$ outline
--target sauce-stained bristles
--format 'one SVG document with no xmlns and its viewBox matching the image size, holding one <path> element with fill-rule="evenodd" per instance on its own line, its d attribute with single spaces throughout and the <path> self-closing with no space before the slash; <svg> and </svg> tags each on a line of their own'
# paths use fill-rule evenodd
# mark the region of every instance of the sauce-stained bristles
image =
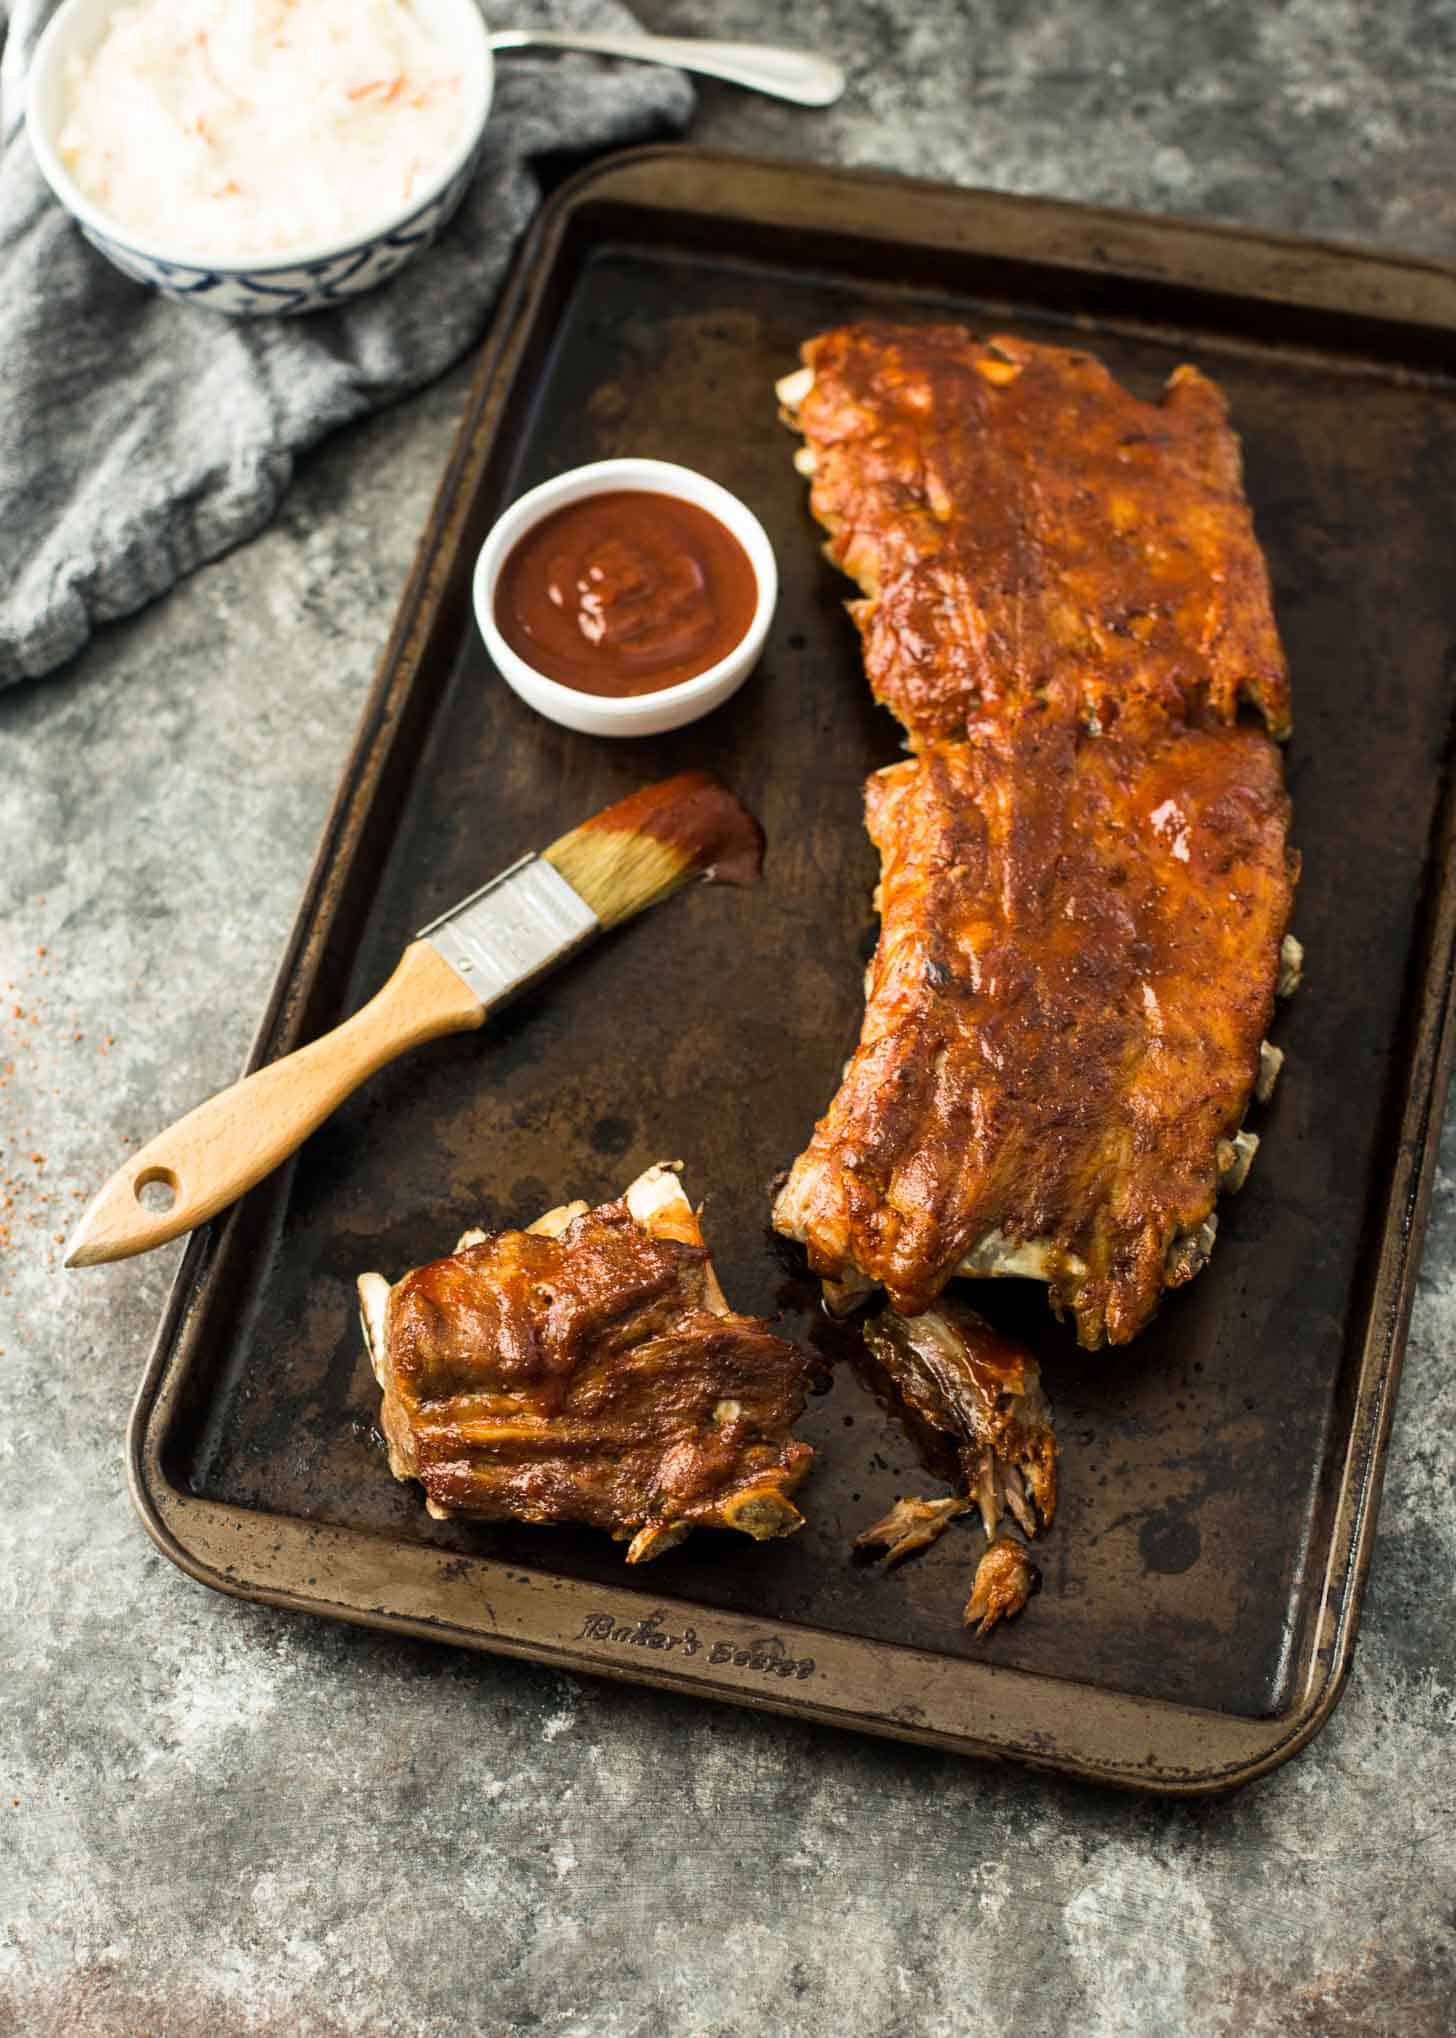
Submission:
<svg viewBox="0 0 1456 2038">
<path fill-rule="evenodd" d="M 596 914 L 607 928 L 654 905 L 691 880 L 698 872 L 679 849 L 630 832 L 595 830 L 588 826 L 575 830 L 543 854 Z"/>
<path fill-rule="evenodd" d="M 706 771 L 687 771 L 638 791 L 588 820 L 547 848 L 542 854 L 596 914 L 605 929 L 637 914 L 697 878 L 730 883 L 752 883 L 760 873 L 764 837 L 759 825 L 731 793 Z"/>
</svg>

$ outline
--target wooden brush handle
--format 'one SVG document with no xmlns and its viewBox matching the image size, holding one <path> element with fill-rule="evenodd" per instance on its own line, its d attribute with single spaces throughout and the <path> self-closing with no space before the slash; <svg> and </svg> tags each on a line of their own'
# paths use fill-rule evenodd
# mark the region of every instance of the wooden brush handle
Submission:
<svg viewBox="0 0 1456 2038">
<path fill-rule="evenodd" d="M 446 1034 L 478 1027 L 486 1016 L 483 1002 L 427 941 L 417 940 L 408 947 L 394 973 L 372 1000 L 330 1033 L 220 1092 L 150 1142 L 107 1182 L 84 1213 L 67 1250 L 66 1265 L 81 1266 L 123 1258 L 154 1248 L 208 1220 L 282 1162 L 367 1077 L 411 1047 Z M 166 1209 L 150 1209 L 140 1200 L 142 1189 L 157 1182 L 173 1193 Z"/>
</svg>

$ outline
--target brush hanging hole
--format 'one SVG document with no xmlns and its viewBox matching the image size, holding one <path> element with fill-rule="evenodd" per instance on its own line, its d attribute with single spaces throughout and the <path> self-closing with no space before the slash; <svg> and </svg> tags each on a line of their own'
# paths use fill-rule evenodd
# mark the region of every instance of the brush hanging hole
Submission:
<svg viewBox="0 0 1456 2038">
<path fill-rule="evenodd" d="M 154 1214 L 162 1215 L 170 1211 L 176 1203 L 180 1186 L 177 1176 L 170 1168 L 156 1166 L 148 1168 L 138 1175 L 133 1186 L 136 1199 L 141 1207 Z"/>
</svg>

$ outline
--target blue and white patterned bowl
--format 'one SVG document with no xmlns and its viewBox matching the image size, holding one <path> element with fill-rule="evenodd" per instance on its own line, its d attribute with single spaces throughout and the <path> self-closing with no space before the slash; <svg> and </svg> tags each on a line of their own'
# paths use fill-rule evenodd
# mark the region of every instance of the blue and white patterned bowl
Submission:
<svg viewBox="0 0 1456 2038">
<path fill-rule="evenodd" d="M 302 249 L 275 263 L 241 265 L 210 260 L 204 250 L 167 247 L 137 238 L 80 192 L 60 158 L 57 142 L 63 124 L 65 70 L 72 55 L 87 55 L 103 35 L 109 14 L 125 0 L 65 0 L 37 45 L 28 83 L 26 117 L 32 147 L 45 180 L 87 239 L 122 272 L 178 300 L 235 315 L 295 314 L 336 305 L 391 278 L 418 250 L 433 241 L 459 204 L 477 164 L 493 90 L 493 59 L 477 0 L 413 0 L 423 24 L 460 56 L 471 117 L 466 135 L 424 195 L 348 242 Z"/>
</svg>

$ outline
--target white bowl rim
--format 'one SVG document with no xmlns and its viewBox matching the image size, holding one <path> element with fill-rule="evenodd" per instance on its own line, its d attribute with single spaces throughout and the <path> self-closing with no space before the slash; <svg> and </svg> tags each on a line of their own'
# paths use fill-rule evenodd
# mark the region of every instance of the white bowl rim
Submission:
<svg viewBox="0 0 1456 2038">
<path fill-rule="evenodd" d="M 178 250 L 133 237 L 131 230 L 83 194 L 65 167 L 39 115 L 38 100 L 49 67 L 62 59 L 66 36 L 85 0 L 63 0 L 37 42 L 26 84 L 24 116 L 28 138 L 44 178 L 57 199 L 82 224 L 123 253 L 170 268 L 211 274 L 220 278 L 275 275 L 347 258 L 409 226 L 436 203 L 479 148 L 493 100 L 494 58 L 483 15 L 474 0 L 443 0 L 457 9 L 466 39 L 477 38 L 481 85 L 479 113 L 424 196 L 348 240 L 308 245 L 284 256 L 258 260 L 209 256 Z M 108 6 L 121 7 L 128 0 L 107 0 Z"/>
<path fill-rule="evenodd" d="M 760 520 L 741 498 L 700 470 L 648 457 L 618 456 L 564 470 L 515 499 L 492 525 L 478 553 L 471 589 L 477 622 L 491 658 L 509 685 L 508 664 L 521 668 L 548 705 L 537 710 L 549 714 L 552 705 L 564 711 L 590 701 L 594 711 L 624 723 L 646 720 L 674 706 L 688 706 L 714 692 L 738 660 L 745 660 L 744 679 L 758 659 L 778 602 L 777 556 Z M 742 545 L 754 572 L 758 598 L 750 622 L 729 650 L 709 668 L 671 686 L 627 696 L 593 694 L 550 678 L 506 644 L 494 619 L 494 594 L 501 569 L 518 540 L 559 506 L 609 491 L 668 494 L 709 510 Z"/>
</svg>

